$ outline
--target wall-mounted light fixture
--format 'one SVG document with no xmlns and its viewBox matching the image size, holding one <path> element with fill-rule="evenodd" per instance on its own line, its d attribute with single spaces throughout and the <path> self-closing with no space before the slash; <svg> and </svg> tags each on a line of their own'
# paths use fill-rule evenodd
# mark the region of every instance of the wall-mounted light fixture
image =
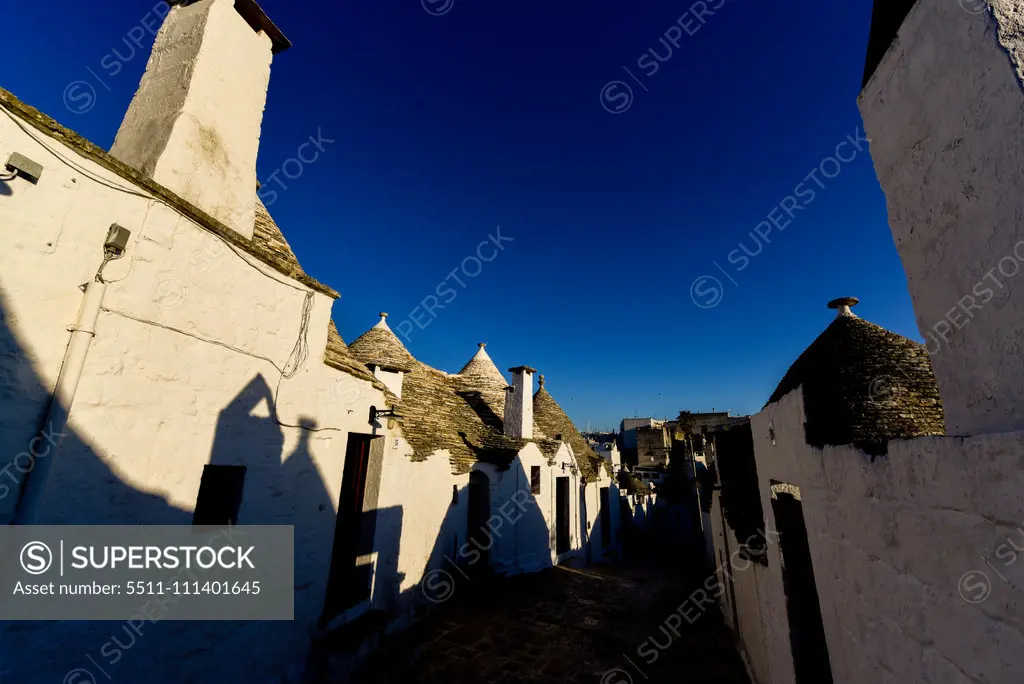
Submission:
<svg viewBox="0 0 1024 684">
<path fill-rule="evenodd" d="M 115 223 L 109 227 L 107 237 L 104 243 L 104 253 L 110 255 L 115 258 L 122 256 L 127 248 L 127 244 L 131 234 L 129 230 Z"/>
<path fill-rule="evenodd" d="M 394 409 L 378 410 L 375 406 L 371 406 L 369 410 L 369 419 L 368 424 L 375 427 L 378 427 L 378 419 L 383 417 L 388 419 L 388 429 L 394 429 L 394 419 L 401 418 L 403 417 L 395 413 Z"/>
</svg>

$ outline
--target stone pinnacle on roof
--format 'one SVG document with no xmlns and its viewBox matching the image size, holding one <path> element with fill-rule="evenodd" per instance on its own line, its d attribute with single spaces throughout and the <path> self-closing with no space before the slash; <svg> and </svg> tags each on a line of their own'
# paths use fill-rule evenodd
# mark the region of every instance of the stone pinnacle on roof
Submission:
<svg viewBox="0 0 1024 684">
<path fill-rule="evenodd" d="M 837 316 L 851 316 L 856 318 L 856 315 L 852 312 L 851 308 L 859 303 L 859 299 L 855 297 L 843 297 L 831 300 L 828 304 L 828 308 L 833 309 L 837 309 Z"/>
<path fill-rule="evenodd" d="M 538 376 L 538 380 L 539 388 L 543 388 L 545 383 L 545 377 L 542 373 Z"/>
<path fill-rule="evenodd" d="M 380 319 L 377 324 L 349 345 L 349 351 L 358 359 L 368 366 L 377 366 L 384 370 L 409 372 L 416 366 L 416 361 L 386 323 L 387 312 L 380 312 Z"/>
</svg>

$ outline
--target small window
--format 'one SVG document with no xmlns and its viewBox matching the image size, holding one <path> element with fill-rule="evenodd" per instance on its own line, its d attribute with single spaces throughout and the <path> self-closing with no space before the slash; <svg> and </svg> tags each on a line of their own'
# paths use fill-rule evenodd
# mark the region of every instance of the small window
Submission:
<svg viewBox="0 0 1024 684">
<path fill-rule="evenodd" d="M 534 496 L 541 494 L 541 470 L 540 466 L 531 466 L 531 491 Z"/>
<path fill-rule="evenodd" d="M 246 466 L 205 465 L 203 472 L 193 518 L 193 525 L 220 525 L 237 524 L 241 504 Z"/>
<path fill-rule="evenodd" d="M 451 505 L 454 506 L 458 504 L 458 485 L 453 485 L 452 498 Z"/>
</svg>

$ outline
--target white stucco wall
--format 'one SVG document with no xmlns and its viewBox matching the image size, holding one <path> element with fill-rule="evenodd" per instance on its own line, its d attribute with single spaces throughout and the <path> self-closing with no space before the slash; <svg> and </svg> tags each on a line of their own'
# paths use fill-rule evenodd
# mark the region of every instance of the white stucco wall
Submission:
<svg viewBox="0 0 1024 684">
<path fill-rule="evenodd" d="M 739 554 L 741 540 L 724 523 L 718 495 L 713 500 L 712 519 L 716 569 L 722 593 L 719 598 L 723 615 L 736 634 L 742 654 L 749 668 L 754 684 L 793 684 L 795 679 L 789 641 L 778 549 L 769 549 L 769 567 L 765 567 L 742 558 Z"/>
<path fill-rule="evenodd" d="M 804 443 L 802 394 L 796 391 L 752 418 L 762 503 L 767 530 L 776 530 L 770 499 L 771 480 L 795 484 L 800 492 L 833 674 L 836 684 L 913 681 L 999 684 L 1019 681 L 1019 654 L 1024 648 L 1024 620 L 1018 608 L 1024 598 L 1024 568 L 1011 544 L 1024 549 L 1024 501 L 1020 496 L 1024 481 L 1019 465 L 1024 454 L 1024 433 L 959 438 L 931 437 L 890 443 L 889 455 L 872 462 L 870 457 L 850 447 L 811 448 Z M 769 567 L 735 573 L 740 632 L 760 684 L 793 682 L 787 622 L 777 544 L 769 549 Z M 979 573 L 986 575 L 991 594 L 978 603 L 985 581 Z M 774 427 L 776 445 L 768 437 L 769 425 Z"/>
<path fill-rule="evenodd" d="M 613 442 L 609 445 L 601 445 L 597 447 L 596 452 L 613 466 L 613 470 L 617 470 L 621 465 L 621 455 L 617 447 Z"/>
<path fill-rule="evenodd" d="M 406 627 L 417 604 L 445 602 L 469 579 L 462 574 L 482 569 L 474 566 L 485 561 L 478 548 L 469 541 L 469 474 L 453 474 L 448 451 L 436 451 L 424 461 L 409 461 L 413 451 L 398 427 L 387 438 L 378 504 L 378 511 L 401 510 L 401 516 L 386 515 L 387 524 L 376 528 L 374 563 L 380 568 L 373 594 L 373 608 L 392 609 L 396 604 L 388 598 L 399 597 L 397 622 Z M 489 546 L 489 569 L 502 575 L 537 571 L 580 555 L 585 549 L 585 520 L 581 518 L 579 476 L 572 476 L 567 467 L 574 462 L 570 446 L 562 444 L 551 466 L 536 444 L 528 443 L 506 470 L 482 461 L 471 469 L 486 476 L 489 488 L 489 516 L 479 543 Z M 555 478 L 570 477 L 570 551 L 560 556 L 556 553 Z M 531 494 L 530 471 L 534 466 L 541 468 L 541 495 Z M 617 534 L 617 490 L 612 489 L 612 533 Z M 597 485 L 608 486 L 608 479 L 588 486 L 588 497 L 597 500 Z M 596 505 L 587 511 L 592 523 L 598 514 Z M 596 553 L 603 553 L 598 536 Z"/>
<path fill-rule="evenodd" d="M 390 371 L 382 369 L 378 366 L 374 366 L 373 369 L 374 376 L 378 378 L 385 386 L 395 394 L 397 398 L 401 399 L 404 374 L 402 371 Z"/>
<path fill-rule="evenodd" d="M 133 231 L 126 257 L 109 265 L 103 275 L 110 282 L 62 449 L 48 456 L 56 459 L 41 523 L 189 523 L 205 463 L 248 465 L 240 522 L 296 525 L 295 621 L 290 623 L 158 623 L 113 666 L 115 676 L 126 680 L 247 679 L 277 682 L 301 669 L 314 624 L 322 609 L 348 432 L 370 432 L 366 417 L 370 404 L 385 406 L 385 397 L 370 386 L 322 364 L 332 300 L 230 250 L 213 235 L 161 204 L 104 187 L 59 161 L 5 117 L 0 115 L 0 156 L 16 150 L 45 165 L 41 182 L 9 181 L 11 192 L 0 197 L 0 266 L 0 291 L 4 322 L 0 377 L 0 468 L 9 464 L 37 433 L 82 297 L 79 285 L 91 279 L 99 264 L 107 228 L 115 222 Z M 117 626 L 112 623 L 4 624 L 0 644 L 0 673 L 14 681 L 59 681 L 72 667 L 86 665 L 83 648 L 95 656 Z M 299 335 L 307 296 L 312 307 L 305 337 L 309 355 L 291 380 L 280 376 Z M 89 174 L 124 188 L 128 183 L 49 138 L 47 144 Z M 10 522 L 17 495 L 13 490 L 0 500 L 0 520 Z M 14 657 L 14 653 L 35 653 L 32 660 Z M 276 393 L 276 421 L 270 417 Z"/>
<path fill-rule="evenodd" d="M 906 272 L 919 327 L 927 343 L 943 398 L 948 434 L 973 434 L 1024 429 L 1024 366 L 1019 362 L 1024 331 L 1024 288 L 1021 196 L 1024 192 L 1024 96 L 1019 66 L 1024 58 L 1024 11 L 1019 0 L 989 0 L 982 2 L 919 0 L 906 18 L 897 39 L 860 96 L 859 103 L 878 177 L 887 199 L 890 226 Z"/>
<path fill-rule="evenodd" d="M 619 539 L 619 489 L 602 470 L 599 478 L 596 482 L 588 483 L 585 490 L 586 510 L 585 527 L 583 531 L 584 543 L 589 543 L 590 548 L 589 559 L 594 562 L 614 557 L 620 550 Z M 603 543 L 600 496 L 601 488 L 608 488 L 608 506 L 609 542 L 607 546 Z"/>
<path fill-rule="evenodd" d="M 398 562 L 381 558 L 380 563 L 397 565 L 400 593 L 415 591 L 422 580 L 430 559 L 436 553 L 451 555 L 454 539 L 450 533 L 459 532 L 459 543 L 465 543 L 467 493 L 468 475 L 453 475 L 447 451 L 434 453 L 426 461 L 414 462 L 408 460 L 414 449 L 401 437 L 391 437 L 386 447 L 379 508 L 399 507 L 402 511 L 400 539 L 396 544 L 394 530 L 378 528 L 375 546 L 383 553 L 398 553 Z M 458 488 L 458 505 L 452 505 L 452 486 Z"/>
<path fill-rule="evenodd" d="M 255 206 L 256 164 L 262 120 L 269 82 L 272 53 L 271 39 L 265 34 L 255 32 L 234 8 L 234 0 L 204 0 L 190 5 L 173 7 L 158 32 L 145 74 L 113 144 L 111 154 L 186 199 L 246 237 L 252 236 Z"/>
<path fill-rule="evenodd" d="M 569 465 L 575 463 L 568 445 L 561 445 L 555 457 L 554 465 L 550 465 L 536 444 L 530 443 L 523 448 L 507 470 L 490 469 L 492 488 L 491 503 L 492 515 L 508 519 L 507 511 L 513 510 L 517 517 L 511 533 L 500 531 L 496 536 L 492 564 L 497 572 L 511 574 L 536 571 L 555 564 L 579 552 L 581 545 L 579 492 L 580 478 L 569 473 Z M 569 514 L 570 550 L 560 558 L 557 553 L 556 500 L 556 481 L 558 477 L 569 477 Z M 530 474 L 532 466 L 541 468 L 541 490 L 539 495 L 531 494 Z M 524 502 L 524 510 L 513 508 L 500 509 L 507 502 L 516 500 Z"/>
</svg>

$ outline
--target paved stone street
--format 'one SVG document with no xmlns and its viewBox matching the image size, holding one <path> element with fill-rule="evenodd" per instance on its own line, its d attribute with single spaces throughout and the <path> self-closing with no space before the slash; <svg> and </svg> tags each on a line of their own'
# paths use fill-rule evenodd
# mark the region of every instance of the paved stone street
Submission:
<svg viewBox="0 0 1024 684">
<path fill-rule="evenodd" d="M 666 627 L 666 620 L 689 597 L 692 585 L 683 574 L 657 566 L 598 566 L 581 569 L 557 567 L 538 573 L 516 577 L 462 580 L 449 601 L 422 624 L 388 644 L 360 670 L 354 680 L 362 684 L 393 683 L 516 682 L 628 684 L 646 682 L 685 682 L 689 684 L 750 684 L 730 633 L 722 621 L 717 605 L 709 606 L 692 625 L 677 617 Z M 692 619 L 701 612 L 695 609 L 686 611 Z"/>
</svg>

